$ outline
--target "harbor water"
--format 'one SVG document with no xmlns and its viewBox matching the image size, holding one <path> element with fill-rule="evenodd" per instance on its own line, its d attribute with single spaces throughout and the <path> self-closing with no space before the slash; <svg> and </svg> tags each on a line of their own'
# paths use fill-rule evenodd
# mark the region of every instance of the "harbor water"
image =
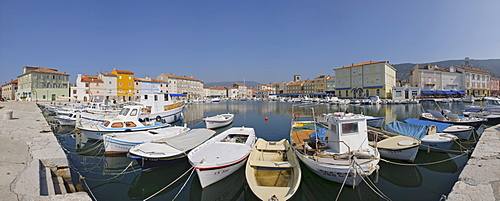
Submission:
<svg viewBox="0 0 500 201">
<path fill-rule="evenodd" d="M 245 182 L 244 167 L 230 176 L 202 190 L 195 171 L 191 176 L 190 165 L 187 160 L 168 166 L 142 171 L 137 162 L 123 155 L 115 156 L 105 156 L 102 141 L 89 141 L 84 144 L 77 142 L 72 127 L 54 126 L 54 132 L 66 152 L 72 169 L 73 180 L 88 192 L 90 196 L 96 200 L 164 200 L 257 200 Z M 310 171 L 305 165 L 301 164 L 303 174 L 301 186 L 292 200 L 335 200 L 338 196 L 338 200 L 384 200 L 388 198 L 392 200 L 439 200 L 445 197 L 450 192 L 460 173 L 467 162 L 469 156 L 463 152 L 474 145 L 478 138 L 477 133 L 468 141 L 463 141 L 453 146 L 453 151 L 442 153 L 419 151 L 414 164 L 394 160 L 392 164 L 380 160 L 380 170 L 369 177 L 370 185 L 362 182 L 357 188 L 343 187 L 339 184 L 324 180 Z M 182 122 L 177 122 L 178 125 L 186 124 L 191 128 L 205 128 L 202 118 L 223 113 L 231 113 L 235 114 L 234 122 L 229 126 L 240 126 L 251 127 L 255 129 L 257 137 L 270 141 L 276 141 L 289 138 L 293 103 L 281 102 L 251 101 L 225 101 L 227 102 L 190 104 L 185 110 Z M 403 121 L 408 118 L 417 118 L 421 112 L 421 104 L 373 105 L 349 105 L 307 104 L 313 107 L 316 114 L 346 111 L 386 118 L 386 123 L 397 121 Z M 459 102 L 439 103 L 441 108 L 460 114 L 463 109 L 471 104 Z M 229 127 L 216 130 L 218 134 Z"/>
</svg>

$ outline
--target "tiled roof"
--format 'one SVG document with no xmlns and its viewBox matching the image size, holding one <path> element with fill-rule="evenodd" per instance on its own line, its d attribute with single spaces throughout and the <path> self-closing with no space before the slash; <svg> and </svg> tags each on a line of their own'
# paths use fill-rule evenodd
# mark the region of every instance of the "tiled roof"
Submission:
<svg viewBox="0 0 500 201">
<path fill-rule="evenodd" d="M 101 73 L 101 75 L 108 76 L 112 76 L 116 77 L 117 75 L 110 73 Z"/>
<path fill-rule="evenodd" d="M 456 66 L 455 67 L 461 68 L 467 70 L 476 71 L 486 73 L 490 73 L 490 72 L 479 69 L 472 68 L 468 67 Z"/>
<path fill-rule="evenodd" d="M 182 76 L 173 75 L 164 73 L 161 74 L 164 75 L 170 78 L 184 79 L 196 81 L 201 81 L 199 80 L 194 78 Z"/>
<path fill-rule="evenodd" d="M 50 69 L 42 67 L 36 67 L 26 66 L 24 67 L 31 68 L 35 68 L 35 69 L 28 72 L 28 73 L 33 72 L 47 73 L 52 74 L 64 75 L 68 75 L 68 76 L 70 75 L 65 73 L 59 72 L 55 69 Z"/>
<path fill-rule="evenodd" d="M 134 78 L 135 81 L 148 82 L 165 82 L 165 81 L 154 79 L 139 78 Z"/>
<path fill-rule="evenodd" d="M 225 88 L 221 87 L 202 87 L 206 89 L 220 90 L 225 90 Z"/>
<path fill-rule="evenodd" d="M 81 82 L 104 82 L 100 79 L 90 77 L 82 77 L 81 80 Z"/>
<path fill-rule="evenodd" d="M 18 79 L 11 81 L 1 86 L 5 86 L 11 84 L 17 84 L 18 83 Z"/>
<path fill-rule="evenodd" d="M 260 91 L 273 91 L 275 90 L 265 89 L 263 90 Z"/>
<path fill-rule="evenodd" d="M 340 68 L 336 68 L 339 69 L 348 68 L 353 67 L 365 65 L 371 64 L 384 63 L 389 63 L 386 61 L 371 61 L 369 62 L 365 62 L 354 64 L 348 66 L 344 66 Z"/>
<path fill-rule="evenodd" d="M 135 74 L 133 72 L 124 70 L 113 70 L 118 73 L 131 74 Z"/>
</svg>

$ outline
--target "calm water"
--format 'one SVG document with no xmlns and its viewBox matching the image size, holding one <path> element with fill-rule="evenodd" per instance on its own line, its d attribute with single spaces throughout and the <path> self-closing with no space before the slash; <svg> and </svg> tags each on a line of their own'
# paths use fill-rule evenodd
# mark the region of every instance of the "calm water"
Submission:
<svg viewBox="0 0 500 201">
<path fill-rule="evenodd" d="M 103 156 L 104 150 L 101 142 L 90 141 L 81 148 L 77 148 L 76 140 L 68 134 L 72 129 L 68 127 L 56 127 L 55 133 L 63 146 L 67 149 L 68 159 L 71 164 L 75 182 L 79 181 L 77 172 L 86 179 L 80 180 L 80 184 L 93 196 L 98 200 L 142 200 L 159 191 L 171 183 L 189 169 L 190 165 L 187 161 L 173 165 L 154 169 L 146 172 L 141 170 L 135 161 L 123 156 Z M 339 200 L 384 200 L 379 194 L 383 194 L 393 200 L 438 200 L 449 193 L 468 159 L 466 155 L 434 165 L 410 166 L 395 165 L 380 161 L 380 171 L 370 177 L 380 192 L 376 192 L 363 183 L 356 188 L 344 188 L 340 194 Z M 184 121 L 190 128 L 204 128 L 202 118 L 228 112 L 236 114 L 233 126 L 240 126 L 253 127 L 258 137 L 273 141 L 277 141 L 284 138 L 288 139 L 290 126 L 292 107 L 292 103 L 248 101 L 228 101 L 230 102 L 191 104 L 185 110 Z M 245 183 L 244 167 L 238 172 L 219 182 L 202 190 L 195 172 L 190 178 L 188 174 L 150 200 L 171 200 L 177 195 L 177 200 L 257 200 Z M 408 118 L 418 118 L 421 106 L 416 104 L 395 105 L 355 106 L 343 106 L 323 104 L 313 104 L 316 113 L 343 111 L 347 110 L 351 112 L 386 117 L 386 123 L 398 120 L 402 121 Z M 323 179 L 313 173 L 302 164 L 303 177 L 299 191 L 294 195 L 294 200 L 335 200 L 340 191 L 341 185 Z M 428 153 L 420 150 L 414 164 L 419 164 L 445 160 L 458 156 L 458 153 Z M 462 103 L 446 103 L 439 105 L 458 114 L 466 106 Z M 459 145 L 455 144 L 453 149 L 460 150 L 461 146 L 470 147 L 474 142 L 474 138 Z M 224 129 L 216 131 L 221 133 Z M 263 120 L 268 116 L 268 121 Z"/>
</svg>

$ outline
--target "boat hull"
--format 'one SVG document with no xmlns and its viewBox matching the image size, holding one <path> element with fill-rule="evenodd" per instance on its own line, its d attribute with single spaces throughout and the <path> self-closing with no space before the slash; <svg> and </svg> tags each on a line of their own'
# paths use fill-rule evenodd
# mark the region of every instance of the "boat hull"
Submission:
<svg viewBox="0 0 500 201">
<path fill-rule="evenodd" d="M 333 165 L 324 163 L 320 163 L 315 161 L 311 159 L 300 151 L 294 148 L 296 154 L 301 161 L 313 172 L 319 176 L 327 180 L 342 184 L 345 183 L 345 185 L 353 187 L 357 186 L 364 178 L 372 174 L 376 170 L 378 169 L 378 165 L 379 159 L 373 159 L 371 162 L 360 165 L 361 169 L 357 171 L 362 174 L 355 173 L 356 171 L 353 166 L 347 165 Z"/>
<path fill-rule="evenodd" d="M 439 120 L 431 118 L 424 116 L 419 117 L 423 120 L 435 121 L 436 122 L 446 123 L 458 125 L 471 126 L 472 126 L 476 129 L 477 129 L 485 122 L 483 121 L 469 121 L 465 122 L 459 121 L 449 121 Z"/>
<path fill-rule="evenodd" d="M 421 150 L 431 151 L 438 152 L 448 152 L 451 148 L 455 141 L 453 140 L 457 138 L 458 137 L 453 137 L 448 134 L 441 134 L 437 133 L 432 135 L 428 135 L 421 139 L 422 143 L 419 148 Z M 444 135 L 441 137 L 436 137 L 440 135 Z"/>
<path fill-rule="evenodd" d="M 205 188 L 212 184 L 217 182 L 227 177 L 235 172 L 239 169 L 245 164 L 248 157 L 248 154 L 244 159 L 231 165 L 218 167 L 202 168 L 196 168 L 196 171 L 202 188 Z"/>
<path fill-rule="evenodd" d="M 135 159 L 141 167 L 144 170 L 153 168 L 166 166 L 183 162 L 187 161 L 187 157 L 186 157 L 188 153 L 186 152 L 187 153 L 182 153 L 177 155 L 171 156 L 170 157 L 156 158 L 142 157 L 134 154 L 128 153 L 127 152 L 127 157 L 133 159 Z"/>
<path fill-rule="evenodd" d="M 142 131 L 153 130 L 162 128 L 170 126 L 169 124 L 163 124 L 159 125 L 149 126 L 143 127 L 123 128 L 116 129 L 118 128 L 110 129 L 102 128 L 102 130 L 96 129 L 91 129 L 79 128 L 84 135 L 90 140 L 102 140 L 104 135 L 114 133 L 127 132 Z"/>
<path fill-rule="evenodd" d="M 378 152 L 379 151 L 382 158 L 386 158 L 399 160 L 406 161 L 412 163 L 413 163 L 415 159 L 419 149 L 419 146 L 415 146 L 415 147 L 404 149 L 390 149 L 378 148 Z"/>
</svg>

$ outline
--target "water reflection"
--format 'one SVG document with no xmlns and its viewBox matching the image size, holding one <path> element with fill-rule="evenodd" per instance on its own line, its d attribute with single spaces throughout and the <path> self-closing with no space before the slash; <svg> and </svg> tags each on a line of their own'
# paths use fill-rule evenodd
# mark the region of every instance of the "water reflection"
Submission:
<svg viewBox="0 0 500 201">
<path fill-rule="evenodd" d="M 379 171 L 379 176 L 385 180 L 391 183 L 400 187 L 411 188 L 417 187 L 421 186 L 422 182 L 422 176 L 418 168 L 412 165 L 408 166 L 402 165 L 398 165 L 386 162 L 380 162 L 379 165 L 382 170 L 392 170 L 390 171 Z"/>
<path fill-rule="evenodd" d="M 127 195 L 130 199 L 135 200 L 141 200 L 146 198 L 161 190 L 161 189 L 170 184 L 178 178 L 185 172 L 190 169 L 190 165 L 186 160 L 181 163 L 173 164 L 165 167 L 155 168 L 148 171 L 144 171 L 139 174 L 134 178 L 129 187 Z M 187 176 L 184 177 L 171 185 L 171 186 L 163 191 L 154 197 L 159 197 L 169 192 L 173 189 L 175 189 L 186 180 Z M 177 191 L 174 192 L 177 193 Z"/>
<path fill-rule="evenodd" d="M 191 184 L 190 191 L 190 200 L 197 201 L 215 201 L 236 200 L 240 197 L 244 190 L 245 178 L 245 168 L 241 168 L 229 176 L 203 189 L 201 187 L 199 180 L 195 174 L 193 180 Z"/>
</svg>

